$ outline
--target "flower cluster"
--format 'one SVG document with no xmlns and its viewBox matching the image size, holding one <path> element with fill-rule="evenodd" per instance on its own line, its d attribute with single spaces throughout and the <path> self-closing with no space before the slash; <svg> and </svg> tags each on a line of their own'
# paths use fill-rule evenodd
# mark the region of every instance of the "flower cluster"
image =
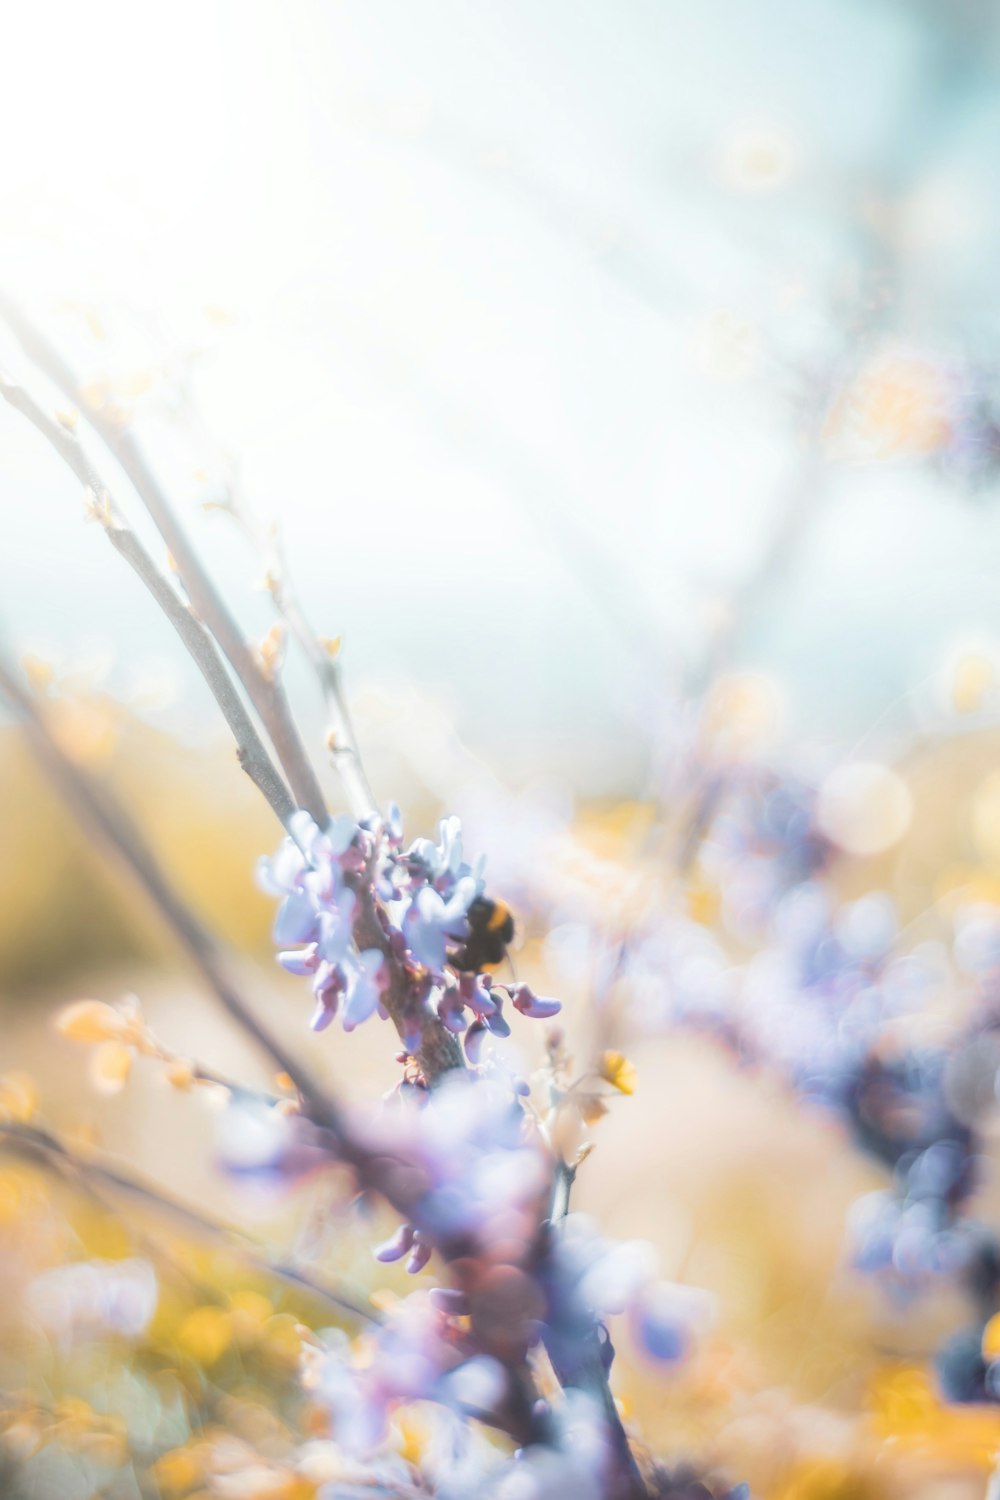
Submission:
<svg viewBox="0 0 1000 1500">
<path fill-rule="evenodd" d="M 626 1315 L 634 1347 L 652 1363 L 664 1367 L 682 1362 L 714 1319 L 711 1297 L 696 1288 L 667 1283 L 657 1279 L 657 1258 L 652 1246 L 644 1241 L 607 1242 L 588 1215 L 571 1213 L 554 1235 L 547 1281 L 547 1319 L 544 1337 L 555 1368 L 565 1371 L 583 1342 L 580 1331 L 596 1324 L 600 1331 L 602 1361 L 609 1369 L 615 1355 L 606 1321 L 612 1315 Z"/>
<path fill-rule="evenodd" d="M 857 1145 L 888 1172 L 889 1185 L 858 1202 L 847 1227 L 850 1264 L 874 1277 L 896 1303 L 945 1281 L 964 1290 L 976 1307 L 978 1336 L 1000 1301 L 996 1239 L 972 1217 L 974 1194 L 982 1179 L 983 1122 L 995 1105 L 1000 1062 L 1000 909 L 986 900 L 957 908 L 952 942 L 947 931 L 912 941 L 889 894 L 877 888 L 846 902 L 838 893 L 836 876 L 844 858 L 819 827 L 815 792 L 801 778 L 737 765 L 704 827 L 688 889 L 679 900 L 673 883 L 665 901 L 648 901 L 616 948 L 617 973 L 634 1023 L 653 1030 L 676 1025 L 706 1033 L 729 1049 L 742 1065 L 777 1075 L 803 1104 L 832 1112 L 845 1124 Z M 550 942 L 551 960 L 566 966 L 573 956 L 569 942 Z M 573 931 L 575 947 L 593 953 L 593 937 Z M 985 1390 L 982 1382 L 966 1381 L 963 1389 Z"/>
<path fill-rule="evenodd" d="M 273 858 L 259 861 L 258 878 L 265 891 L 282 899 L 274 925 L 274 940 L 282 949 L 278 961 L 292 973 L 311 976 L 316 1005 L 312 1026 L 322 1031 L 340 1011 L 344 1029 L 351 1030 L 377 1010 L 384 981 L 384 953 L 379 947 L 359 948 L 353 934 L 359 894 L 348 876 L 359 877 L 375 852 L 371 835 L 347 815 L 333 820 L 323 832 L 306 812 L 297 812 L 290 821 L 290 832 Z"/>
<path fill-rule="evenodd" d="M 353 1348 L 340 1338 L 307 1354 L 306 1385 L 331 1412 L 338 1443 L 349 1453 L 367 1457 L 384 1448 L 390 1431 L 390 1417 L 400 1406 L 419 1401 L 433 1402 L 459 1415 L 466 1410 L 490 1411 L 501 1401 L 505 1380 L 503 1368 L 491 1357 L 472 1354 L 463 1346 L 469 1343 L 431 1293 L 417 1292 L 393 1305 L 381 1327 Z"/>
<path fill-rule="evenodd" d="M 406 1259 L 410 1273 L 422 1272 L 435 1252 L 440 1255 L 445 1283 L 391 1304 L 381 1327 L 352 1346 L 339 1336 L 313 1352 L 310 1362 L 309 1387 L 330 1412 L 339 1444 L 359 1455 L 383 1454 L 396 1414 L 416 1402 L 432 1403 L 455 1440 L 469 1414 L 505 1413 L 528 1442 L 525 1471 L 548 1473 L 569 1406 L 554 1412 L 545 1401 L 525 1410 L 522 1373 L 528 1353 L 541 1343 L 575 1404 L 572 1408 L 592 1447 L 589 1485 L 610 1461 L 612 1439 L 592 1389 L 594 1372 L 605 1378 L 615 1355 L 606 1320 L 624 1314 L 637 1351 L 661 1368 L 682 1362 L 712 1317 L 709 1299 L 692 1289 L 659 1282 L 653 1249 L 643 1242 L 609 1243 L 590 1220 L 576 1213 L 551 1224 L 546 1217 L 552 1193 L 553 1159 L 523 1098 L 500 1074 L 457 1072 L 430 1091 L 403 1084 L 376 1116 L 357 1126 L 357 1138 L 377 1168 L 383 1192 L 407 1203 L 407 1219 L 375 1255 L 384 1262 Z"/>
<path fill-rule="evenodd" d="M 410 1221 L 375 1253 L 382 1262 L 408 1257 L 408 1269 L 415 1273 L 423 1268 L 435 1247 L 476 1255 L 492 1266 L 521 1264 L 527 1260 L 549 1183 L 550 1164 L 541 1142 L 532 1134 L 520 1100 L 497 1078 L 485 1077 L 474 1080 L 460 1071 L 432 1091 L 406 1090 L 365 1130 L 368 1149 L 391 1160 L 417 1184 L 410 1200 Z"/>
<path fill-rule="evenodd" d="M 834 850 L 817 823 L 816 789 L 796 774 L 781 775 L 767 767 L 752 767 L 735 776 L 719 807 L 701 856 L 706 872 L 717 881 L 727 928 L 742 936 L 758 937 L 775 906 L 785 895 L 821 874 L 830 861 Z"/>
<path fill-rule="evenodd" d="M 274 857 L 260 861 L 257 874 L 264 889 L 282 900 L 273 927 L 279 962 L 291 973 L 310 977 L 316 1002 L 312 1029 L 323 1030 L 338 1015 L 348 1032 L 377 1012 L 387 1018 L 386 993 L 396 976 L 405 1045 L 416 1052 L 422 1015 L 436 1013 L 450 1032 L 466 1033 L 466 1050 L 476 1062 L 485 1035 L 508 1036 L 510 1028 L 503 1011 L 505 997 L 524 1015 L 545 1019 L 559 1012 L 559 1001 L 537 996 L 527 984 L 496 985 L 488 969 L 495 946 L 488 943 L 481 959 L 470 942 L 474 932 L 490 931 L 497 905 L 484 899 L 483 860 L 474 869 L 464 860 L 460 821 L 453 816 L 439 822 L 439 842 L 420 837 L 404 849 L 399 811 L 394 805 L 386 819 L 360 823 L 344 814 L 321 831 L 307 813 L 299 811 L 291 818 L 289 834 Z"/>
</svg>

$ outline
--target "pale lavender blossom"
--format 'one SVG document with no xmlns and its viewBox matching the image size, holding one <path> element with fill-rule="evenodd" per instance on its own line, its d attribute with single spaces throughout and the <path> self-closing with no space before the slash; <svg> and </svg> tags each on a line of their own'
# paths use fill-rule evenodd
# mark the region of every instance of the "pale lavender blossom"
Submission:
<svg viewBox="0 0 1000 1500">
<path fill-rule="evenodd" d="M 111 1334 L 133 1340 L 143 1333 L 155 1313 L 158 1297 L 157 1276 L 152 1264 L 145 1259 L 133 1258 L 116 1261 L 95 1259 L 55 1267 L 36 1276 L 27 1288 L 27 1305 L 30 1313 L 47 1332 L 67 1348 L 82 1340 L 95 1339 Z"/>
<path fill-rule="evenodd" d="M 497 1361 L 478 1353 L 469 1354 L 462 1348 L 464 1338 L 451 1318 L 437 1307 L 426 1292 L 416 1292 L 392 1306 L 382 1327 L 368 1339 L 360 1364 L 347 1348 L 331 1349 L 318 1363 L 311 1382 L 316 1396 L 330 1408 L 337 1442 L 350 1454 L 367 1454 L 376 1451 L 388 1438 L 390 1416 L 398 1405 L 427 1400 L 458 1410 L 466 1405 L 488 1410 L 502 1398 L 507 1375 Z"/>
</svg>

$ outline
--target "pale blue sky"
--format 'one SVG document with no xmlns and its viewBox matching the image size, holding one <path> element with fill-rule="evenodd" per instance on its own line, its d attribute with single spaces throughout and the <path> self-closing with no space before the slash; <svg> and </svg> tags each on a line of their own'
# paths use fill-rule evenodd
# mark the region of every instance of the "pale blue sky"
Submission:
<svg viewBox="0 0 1000 1500">
<path fill-rule="evenodd" d="M 708 603 L 750 570 L 798 463 L 788 405 L 793 373 L 888 334 L 936 353 L 972 348 L 988 359 L 997 330 L 995 277 L 1000 107 L 991 6 L 980 34 L 964 19 L 976 6 L 865 0 L 491 0 L 282 0 L 220 0 L 155 8 L 102 0 L 86 7 L 43 0 L 18 15 L 18 40 L 0 57 L 0 278 L 90 367 L 130 367 L 201 348 L 191 379 L 213 433 L 241 459 L 247 488 L 261 509 L 279 513 L 300 584 L 322 629 L 346 636 L 349 677 L 358 690 L 406 681 L 448 701 L 464 737 L 514 776 L 549 765 L 580 787 L 614 787 L 637 763 L 623 750 L 651 675 L 698 649 Z M 847 738 L 926 677 L 958 637 L 1000 631 L 1000 521 L 990 498 L 974 500 L 905 463 L 839 471 L 800 558 L 748 631 L 745 654 L 786 679 L 798 725 Z M 8 521 L 0 572 L 3 624 L 19 641 L 50 648 L 115 642 L 120 682 L 164 662 L 184 680 L 167 634 L 93 528 L 81 528 L 74 486 L 14 415 L 0 412 L 0 504 Z M 184 445 L 156 412 L 143 419 L 195 527 L 257 629 L 266 622 L 247 552 L 193 509 L 208 454 Z M 887 200 L 896 215 L 897 304 L 844 321 L 850 290 L 884 252 L 870 228 Z M 96 303 L 112 327 L 105 344 L 88 343 L 74 304 Z M 774 182 L 755 186 L 745 166 L 762 140 L 778 161 Z M 205 708 L 194 687 L 183 690 L 177 722 Z M 204 318 L 207 305 L 232 314 L 223 328 Z"/>
</svg>

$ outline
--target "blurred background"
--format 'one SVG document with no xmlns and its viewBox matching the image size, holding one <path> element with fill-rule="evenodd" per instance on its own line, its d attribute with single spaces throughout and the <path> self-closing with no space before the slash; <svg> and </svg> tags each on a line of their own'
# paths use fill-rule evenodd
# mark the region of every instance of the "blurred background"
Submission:
<svg viewBox="0 0 1000 1500">
<path fill-rule="evenodd" d="M 956 891 L 1000 897 L 1000 296 L 997 289 L 1000 14 L 990 0 L 651 0 L 449 3 L 445 0 L 180 0 L 169 8 L 40 2 L 19 11 L 0 59 L 0 296 L 25 311 L 71 363 L 95 408 L 122 407 L 251 637 L 263 638 L 272 617 L 259 559 L 215 504 L 234 477 L 259 517 L 275 523 L 309 616 L 340 648 L 362 750 L 378 797 L 400 801 L 413 837 L 452 810 L 522 920 L 517 972 L 568 997 L 570 1040 L 586 1049 L 595 1030 L 586 943 L 608 943 L 666 877 L 658 862 L 705 705 L 731 757 L 828 791 L 824 827 L 844 857 L 831 878 L 841 895 L 889 892 L 913 941 L 934 941 Z M 650 1436 L 727 1466 L 774 1500 L 981 1496 L 1000 1427 L 990 1413 L 942 1417 L 930 1397 L 877 1385 L 884 1351 L 921 1357 L 960 1316 L 946 1295 L 918 1318 L 888 1312 L 839 1269 L 848 1207 L 884 1175 L 824 1119 L 806 1119 L 773 1081 L 745 1078 L 715 1049 L 635 1010 L 621 1025 L 641 1081 L 635 1098 L 619 1100 L 580 1182 L 581 1201 L 618 1233 L 652 1237 L 669 1271 L 711 1288 L 724 1308 L 722 1353 L 665 1389 L 636 1370 L 626 1391 Z M 185 893 L 233 948 L 249 995 L 305 1034 L 309 997 L 271 969 L 271 902 L 253 887 L 253 862 L 276 843 L 273 821 L 240 775 L 210 699 L 137 582 L 84 517 L 79 487 L 28 423 L 0 409 L 0 630 L 45 686 L 60 743 L 83 766 L 117 786 Z M 107 1146 L 173 1187 L 286 1239 L 315 1236 L 314 1207 L 253 1202 L 213 1174 L 211 1103 L 149 1088 L 95 1101 L 76 1051 L 51 1036 L 53 1009 L 78 996 L 138 992 L 165 1040 L 259 1083 L 259 1063 L 211 1008 L 146 909 L 67 817 L 11 722 L 1 736 L 0 1063 L 34 1072 L 50 1119 L 67 1128 L 88 1120 Z M 315 1043 L 331 1076 L 357 1096 L 394 1080 L 391 1051 L 375 1027 Z M 285 674 L 301 720 L 322 762 L 323 705 L 293 654 Z M 2 326 L 0 362 L 44 398 L 50 392 Z M 882 776 L 838 802 L 836 771 L 862 763 Z M 718 918 L 710 869 L 688 904 L 708 927 Z M 372 1279 L 363 1238 L 338 1254 L 353 1276 Z"/>
</svg>

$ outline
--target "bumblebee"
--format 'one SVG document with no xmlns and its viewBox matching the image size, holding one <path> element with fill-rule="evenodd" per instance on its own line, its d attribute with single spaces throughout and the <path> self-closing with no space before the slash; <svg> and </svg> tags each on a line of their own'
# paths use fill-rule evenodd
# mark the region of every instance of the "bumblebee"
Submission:
<svg viewBox="0 0 1000 1500">
<path fill-rule="evenodd" d="M 515 926 L 511 911 L 504 902 L 484 896 L 478 896 L 473 899 L 467 912 L 468 934 L 462 945 L 450 951 L 448 958 L 451 965 L 460 972 L 477 972 L 500 965 L 507 955 L 507 949 L 514 936 Z"/>
</svg>

